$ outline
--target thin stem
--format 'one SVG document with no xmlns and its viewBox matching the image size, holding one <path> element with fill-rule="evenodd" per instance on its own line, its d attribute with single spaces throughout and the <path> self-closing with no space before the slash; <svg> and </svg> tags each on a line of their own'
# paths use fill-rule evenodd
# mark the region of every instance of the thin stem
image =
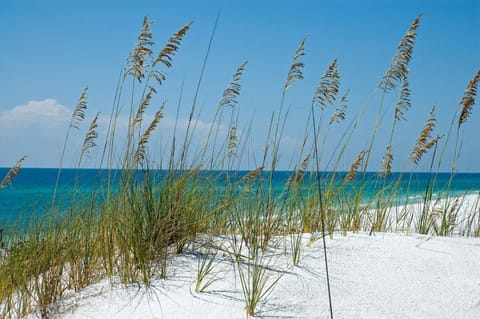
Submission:
<svg viewBox="0 0 480 319">
<path fill-rule="evenodd" d="M 220 12 L 218 12 L 214 25 L 209 41 L 206 54 L 204 58 L 200 75 L 196 88 L 194 99 L 192 103 L 192 107 L 189 116 L 189 120 L 187 125 L 185 137 L 184 142 L 182 149 L 180 168 L 184 169 L 185 162 L 187 154 L 187 150 L 189 142 L 189 134 L 193 117 L 196 107 L 196 103 L 203 78 L 205 72 L 206 66 L 215 34 L 219 19 Z"/>
<path fill-rule="evenodd" d="M 319 203 L 320 209 L 320 213 L 322 237 L 324 258 L 325 263 L 327 287 L 329 303 L 330 318 L 333 319 L 333 311 L 331 295 L 330 282 L 329 277 L 328 262 L 326 246 L 325 233 L 325 216 L 323 206 L 322 194 L 322 190 L 320 178 L 320 166 L 318 153 L 317 140 L 317 136 L 318 135 L 314 134 L 314 149 L 316 164 L 316 168 L 317 172 L 316 176 L 316 180 L 318 188 Z M 315 133 L 316 131 L 315 116 L 313 106 L 313 104 L 311 110 L 312 116 L 313 129 Z"/>
</svg>

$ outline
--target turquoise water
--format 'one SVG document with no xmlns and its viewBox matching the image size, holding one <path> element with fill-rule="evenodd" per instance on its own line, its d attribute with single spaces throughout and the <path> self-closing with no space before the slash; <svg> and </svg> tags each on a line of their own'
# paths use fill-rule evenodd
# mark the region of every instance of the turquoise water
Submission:
<svg viewBox="0 0 480 319">
<path fill-rule="evenodd" d="M 40 169 L 24 168 L 11 185 L 0 190 L 0 228 L 10 224 L 17 220 L 21 216 L 27 216 L 31 213 L 42 214 L 51 201 L 58 170 L 54 169 Z M 107 173 L 117 174 L 121 171 L 112 171 L 93 169 L 63 169 L 58 189 L 57 198 L 71 198 L 74 186 L 78 195 L 86 196 L 106 184 Z M 433 191 L 434 195 L 445 193 L 451 175 L 447 173 L 441 173 L 436 175 L 425 173 L 402 174 L 394 173 L 387 177 L 386 184 L 399 180 L 399 186 L 396 196 L 403 200 L 408 198 L 412 201 L 422 199 L 426 186 L 436 176 L 436 183 Z M 461 195 L 480 191 L 480 173 L 456 173 L 451 181 L 449 192 L 449 196 Z M 364 178 L 364 184 L 363 196 L 365 201 L 378 191 L 384 183 L 383 177 L 378 177 L 376 173 L 367 173 Z M 277 195 L 281 194 L 285 189 L 292 174 L 290 171 L 277 171 L 273 176 L 272 185 Z M 227 173 L 217 172 L 201 172 L 209 188 L 213 185 L 222 186 Z M 361 183 L 362 178 L 358 176 L 356 182 L 350 184 L 344 191 L 352 193 L 356 191 Z M 323 185 L 331 180 L 332 172 L 323 172 L 320 177 Z M 336 183 L 341 183 L 346 173 L 337 173 L 333 176 Z M 155 171 L 155 179 L 160 179 L 165 175 L 165 171 Z M 245 175 L 248 171 L 241 171 L 234 174 L 237 179 Z M 1 179 L 7 172 L 8 168 L 0 168 Z M 262 172 L 265 180 L 269 180 L 269 172 Z M 307 174 L 304 179 L 308 181 L 309 175 Z"/>
</svg>

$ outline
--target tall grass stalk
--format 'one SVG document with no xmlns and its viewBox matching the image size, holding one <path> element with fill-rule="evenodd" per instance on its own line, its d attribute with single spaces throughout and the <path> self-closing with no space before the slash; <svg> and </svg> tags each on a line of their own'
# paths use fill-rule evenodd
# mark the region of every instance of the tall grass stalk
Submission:
<svg viewBox="0 0 480 319">
<path fill-rule="evenodd" d="M 14 179 L 21 171 L 22 163 L 27 157 L 28 156 L 24 156 L 19 159 L 16 162 L 13 167 L 10 168 L 0 183 L 0 189 L 6 187 L 10 184 L 11 184 Z"/>
<path fill-rule="evenodd" d="M 55 205 L 55 201 L 58 187 L 60 180 L 61 172 L 64 158 L 66 150 L 68 145 L 70 133 L 72 129 L 79 129 L 79 125 L 85 118 L 85 112 L 87 108 L 87 98 L 88 86 L 83 91 L 79 98 L 78 102 L 72 114 L 65 138 L 63 147 L 58 166 L 58 170 L 55 184 L 54 188 L 51 202 L 53 207 Z"/>
</svg>

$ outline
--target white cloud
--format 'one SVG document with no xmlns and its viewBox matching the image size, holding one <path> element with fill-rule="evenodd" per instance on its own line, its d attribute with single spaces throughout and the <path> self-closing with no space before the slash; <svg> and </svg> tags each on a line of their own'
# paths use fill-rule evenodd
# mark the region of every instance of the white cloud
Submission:
<svg viewBox="0 0 480 319">
<path fill-rule="evenodd" d="M 68 108 L 60 104 L 54 99 L 49 98 L 39 101 L 32 100 L 25 104 L 8 109 L 0 113 L 0 147 L 3 151 L 0 157 L 0 166 L 10 166 L 18 158 L 24 155 L 28 155 L 28 160 L 24 162 L 24 166 L 52 167 L 58 166 L 61 150 L 72 111 Z"/>
<path fill-rule="evenodd" d="M 17 160 L 21 155 L 28 155 L 28 161 L 24 162 L 25 166 L 42 167 L 58 167 L 72 110 L 60 104 L 54 99 L 46 99 L 39 101 L 30 101 L 26 104 L 13 107 L 0 113 L 0 147 L 3 151 L 0 157 L 0 166 L 9 166 Z M 182 118 L 176 119 L 168 116 L 161 120 L 149 142 L 150 153 L 155 161 L 165 161 L 164 154 L 168 156 L 176 126 L 176 146 L 179 150 L 183 145 L 186 131 L 188 126 L 188 118 Z M 228 128 L 224 125 L 220 125 L 194 118 L 190 124 L 190 146 L 191 156 L 195 156 L 199 150 L 204 147 L 209 131 L 212 130 L 211 140 L 217 132 L 217 150 L 228 134 Z M 79 130 L 71 130 L 68 142 L 63 167 L 76 166 L 83 139 L 93 114 L 89 111 Z M 120 153 L 124 150 L 128 127 L 128 118 L 122 114 L 116 121 L 115 144 L 115 151 Z M 107 133 L 110 119 L 101 114 L 98 125 L 98 145 L 102 145 L 107 137 Z M 138 133 L 140 136 L 148 126 L 153 118 L 153 114 L 145 114 L 144 120 Z M 92 150 L 89 165 L 96 165 L 98 154 L 97 150 Z M 241 129 L 237 132 L 241 137 Z"/>
<path fill-rule="evenodd" d="M 37 125 L 48 127 L 54 125 L 64 124 L 68 122 L 72 111 L 68 108 L 60 104 L 59 105 L 55 99 L 46 99 L 39 101 L 30 101 L 25 105 L 16 106 L 9 110 L 0 113 L 0 124 L 7 126 L 14 126 Z"/>
</svg>

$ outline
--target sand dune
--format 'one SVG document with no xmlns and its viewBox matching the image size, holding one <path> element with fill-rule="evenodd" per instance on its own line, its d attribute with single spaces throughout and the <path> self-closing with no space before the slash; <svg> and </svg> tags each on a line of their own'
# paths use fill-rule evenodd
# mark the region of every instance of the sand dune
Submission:
<svg viewBox="0 0 480 319">
<path fill-rule="evenodd" d="M 480 318 L 480 238 L 438 237 L 384 233 L 369 235 L 365 233 L 350 233 L 345 236 L 337 234 L 327 240 L 327 251 L 330 269 L 333 312 L 335 318 Z M 220 258 L 214 269 L 215 282 L 202 293 L 193 292 L 197 268 L 197 255 L 185 254 L 175 258 L 167 278 L 155 280 L 152 287 L 125 286 L 105 280 L 89 287 L 80 293 L 72 295 L 59 305 L 58 313 L 60 318 L 246 318 L 240 281 L 229 258 Z M 329 318 L 329 313 L 322 243 L 321 239 L 308 246 L 309 235 L 305 235 L 301 262 L 299 266 L 293 268 L 289 255 L 284 254 L 282 240 L 269 258 L 269 282 L 279 278 L 273 289 L 257 307 L 256 318 Z"/>
</svg>

